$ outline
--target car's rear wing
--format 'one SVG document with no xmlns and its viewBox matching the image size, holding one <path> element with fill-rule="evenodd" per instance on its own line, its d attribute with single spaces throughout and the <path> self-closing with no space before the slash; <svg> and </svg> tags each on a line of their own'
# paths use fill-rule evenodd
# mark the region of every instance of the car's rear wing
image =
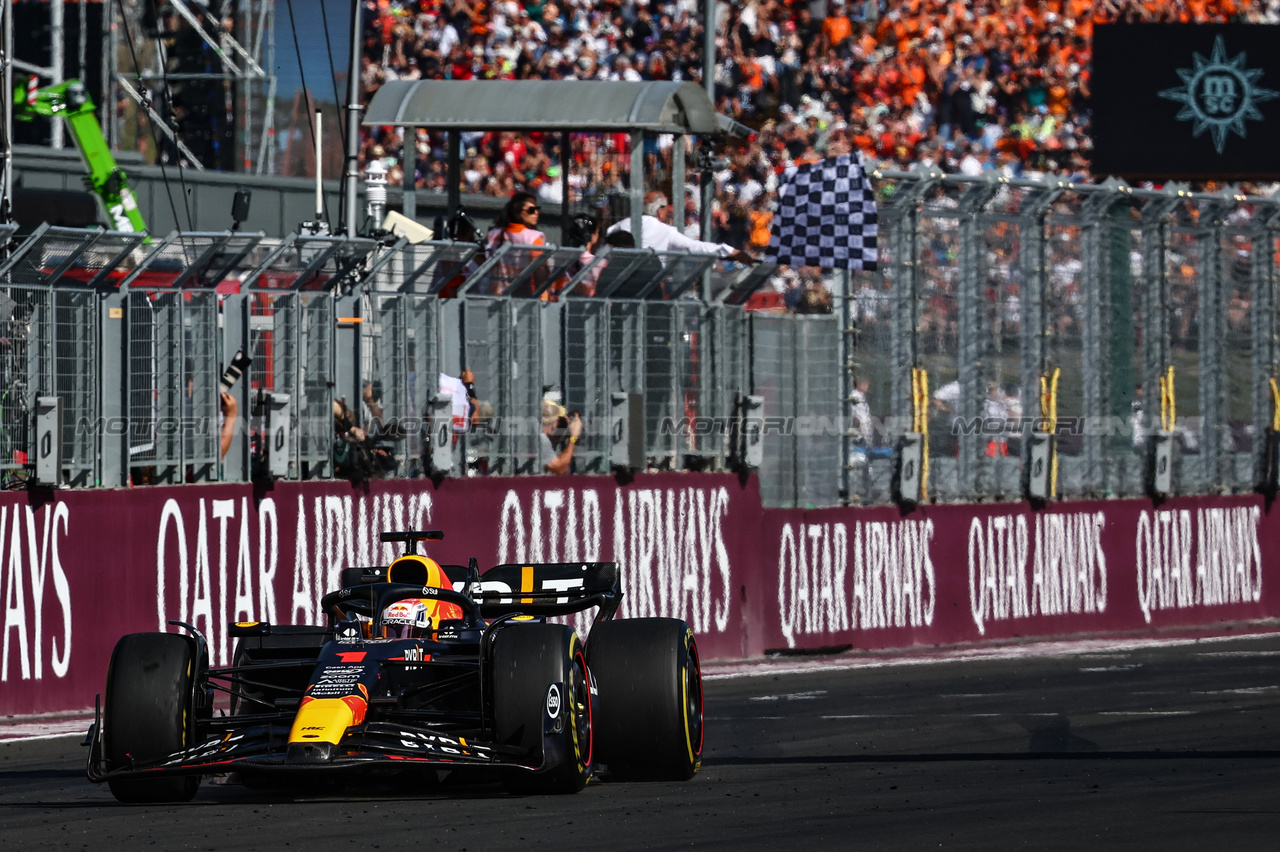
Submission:
<svg viewBox="0 0 1280 852">
<path fill-rule="evenodd" d="M 469 566 L 446 564 L 440 566 L 456 588 L 478 603 L 484 618 L 491 618 L 518 613 L 549 616 L 578 612 L 596 606 L 600 608 L 595 620 L 612 619 L 621 601 L 620 579 L 617 564 L 613 562 L 589 562 L 510 564 L 495 566 L 479 576 L 473 559 Z M 342 572 L 343 588 L 387 581 L 386 567 L 351 567 Z"/>
<path fill-rule="evenodd" d="M 579 612 L 598 605 L 597 622 L 612 618 L 621 602 L 620 578 L 617 564 L 613 562 L 572 562 L 566 563 L 508 564 L 495 566 L 482 574 L 472 597 L 479 603 L 484 617 L 492 618 L 515 613 L 550 616 Z"/>
</svg>

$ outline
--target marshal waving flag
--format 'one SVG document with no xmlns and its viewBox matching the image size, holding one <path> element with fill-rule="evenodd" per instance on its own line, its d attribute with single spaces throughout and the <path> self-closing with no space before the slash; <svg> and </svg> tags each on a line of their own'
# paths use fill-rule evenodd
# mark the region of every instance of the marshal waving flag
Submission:
<svg viewBox="0 0 1280 852">
<path fill-rule="evenodd" d="M 877 215 L 871 182 L 863 167 L 861 156 L 846 154 L 791 168 L 784 173 L 779 190 L 779 207 L 773 221 L 770 243 L 765 256 L 768 261 L 793 267 L 816 266 L 825 269 L 875 270 L 877 266 Z"/>
</svg>

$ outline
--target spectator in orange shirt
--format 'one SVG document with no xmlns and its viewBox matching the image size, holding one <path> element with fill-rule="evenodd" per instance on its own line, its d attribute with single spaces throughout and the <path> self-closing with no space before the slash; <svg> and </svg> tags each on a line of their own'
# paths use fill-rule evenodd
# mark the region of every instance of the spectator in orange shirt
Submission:
<svg viewBox="0 0 1280 852">
<path fill-rule="evenodd" d="M 829 13 L 822 25 L 823 45 L 824 52 L 833 48 L 837 48 L 851 36 L 853 31 L 853 25 L 847 13 L 845 0 L 832 0 Z"/>
</svg>

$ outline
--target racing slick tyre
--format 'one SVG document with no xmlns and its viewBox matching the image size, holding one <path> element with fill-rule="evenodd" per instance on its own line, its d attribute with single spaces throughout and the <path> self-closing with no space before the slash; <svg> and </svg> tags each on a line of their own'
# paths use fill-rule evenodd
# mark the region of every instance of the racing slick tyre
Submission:
<svg viewBox="0 0 1280 852">
<path fill-rule="evenodd" d="M 552 683 L 563 683 L 568 694 L 560 698 L 558 712 L 564 714 L 564 728 L 556 735 L 560 760 L 544 774 L 523 774 L 506 779 L 506 787 L 513 792 L 573 793 L 583 790 L 593 769 L 593 717 L 586 660 L 576 632 L 568 626 L 545 623 L 503 625 L 494 638 L 491 669 L 495 735 L 497 742 L 540 752 L 542 748 L 544 713 L 549 711 L 548 689 Z"/>
<path fill-rule="evenodd" d="M 182 635 L 163 633 L 137 633 L 123 636 L 116 645 L 109 664 L 102 719 L 104 754 L 109 771 L 126 768 L 134 761 L 152 760 L 180 750 L 191 744 L 193 682 L 197 663 L 192 642 Z M 112 793 L 118 801 L 126 803 L 186 802 L 194 796 L 200 783 L 199 776 L 169 776 L 150 778 L 118 778 L 107 781 Z"/>
<path fill-rule="evenodd" d="M 698 652 L 692 630 L 681 620 L 665 618 L 644 618 L 602 622 L 593 626 L 587 644 L 586 659 L 598 691 L 598 714 L 595 721 L 597 758 L 613 775 L 658 780 L 690 780 L 700 767 L 703 742 L 703 694 Z"/>
</svg>

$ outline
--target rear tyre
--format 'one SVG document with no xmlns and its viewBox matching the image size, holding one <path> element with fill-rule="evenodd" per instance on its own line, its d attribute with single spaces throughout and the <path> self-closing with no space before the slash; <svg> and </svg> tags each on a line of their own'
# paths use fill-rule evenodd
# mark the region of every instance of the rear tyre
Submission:
<svg viewBox="0 0 1280 852">
<path fill-rule="evenodd" d="M 682 620 L 663 618 L 646 618 L 602 622 L 593 627 L 587 643 L 586 659 L 598 690 L 598 713 L 595 724 L 598 759 L 616 776 L 657 780 L 690 780 L 700 767 L 703 744 L 703 695 L 698 652 L 692 630 Z"/>
<path fill-rule="evenodd" d="M 114 649 L 108 671 L 103 713 L 104 753 L 108 769 L 114 770 L 164 757 L 191 745 L 194 722 L 191 705 L 196 663 L 193 645 L 185 636 L 162 633 L 136 633 L 122 637 Z M 164 803 L 189 801 L 195 794 L 200 782 L 199 776 L 109 779 L 109 787 L 117 800 L 126 803 Z"/>
<path fill-rule="evenodd" d="M 517 624 L 502 626 L 494 639 L 491 669 L 495 732 L 497 742 L 532 750 L 541 750 L 548 689 L 552 683 L 563 683 L 567 694 L 560 697 L 560 712 L 564 719 L 563 731 L 549 738 L 548 749 L 560 754 L 559 762 L 542 775 L 523 774 L 509 778 L 503 783 L 514 792 L 574 793 L 582 790 L 589 780 L 593 766 L 593 717 L 587 665 L 580 641 L 572 628 L 562 625 L 541 623 Z"/>
</svg>

